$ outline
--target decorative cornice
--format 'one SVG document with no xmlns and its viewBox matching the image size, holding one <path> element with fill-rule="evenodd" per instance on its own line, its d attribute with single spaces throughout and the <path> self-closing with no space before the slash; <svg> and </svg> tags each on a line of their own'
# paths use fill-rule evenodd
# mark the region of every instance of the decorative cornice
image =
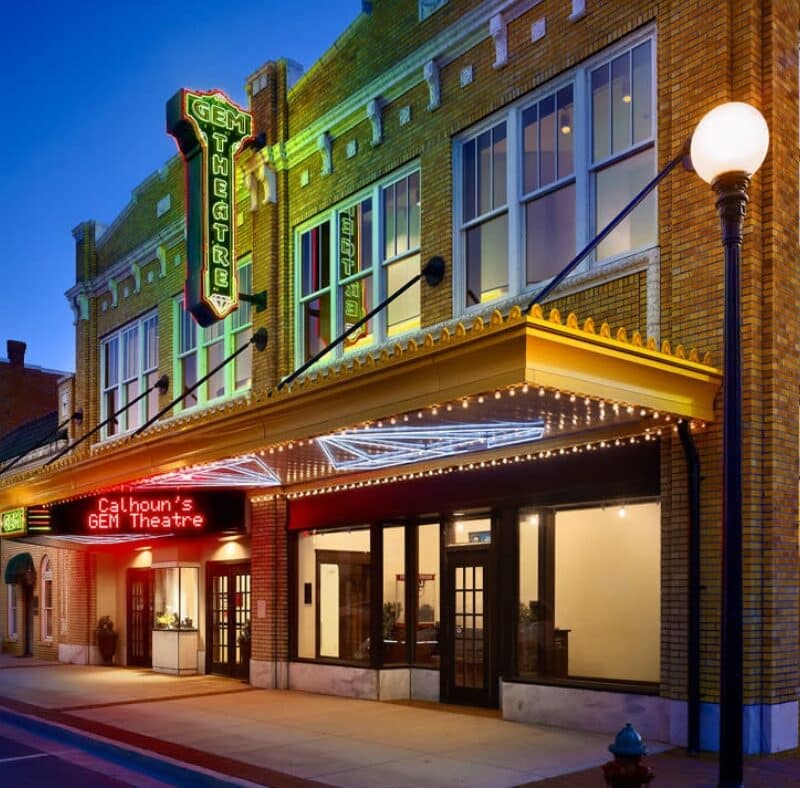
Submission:
<svg viewBox="0 0 800 788">
<path fill-rule="evenodd" d="M 490 19 L 500 13 L 507 24 L 539 4 L 543 0 L 487 0 L 460 17 L 458 21 L 423 44 L 413 53 L 357 90 L 334 108 L 315 119 L 300 132 L 285 142 L 285 158 L 274 152 L 273 157 L 279 170 L 300 162 L 313 152 L 319 135 L 327 131 L 335 138 L 341 137 L 363 120 L 363 108 L 373 97 L 380 96 L 388 105 L 425 80 L 422 72 L 427 62 L 434 60 L 440 70 L 490 36 Z M 294 89 L 299 91 L 313 73 L 313 68 Z"/>
<path fill-rule="evenodd" d="M 143 265 L 155 259 L 161 259 L 159 255 L 159 247 L 166 246 L 183 235 L 185 224 L 185 217 L 181 216 L 129 252 L 88 282 L 76 284 L 65 293 L 67 297 L 71 302 L 80 291 L 94 297 L 109 288 L 109 284 L 112 279 L 119 281 L 131 275 L 131 266 L 136 265 Z"/>
</svg>

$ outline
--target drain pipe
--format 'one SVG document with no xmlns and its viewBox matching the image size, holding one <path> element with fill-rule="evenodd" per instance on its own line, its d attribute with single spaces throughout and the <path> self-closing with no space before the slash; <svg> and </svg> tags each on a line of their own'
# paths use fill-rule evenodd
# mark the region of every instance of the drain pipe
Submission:
<svg viewBox="0 0 800 788">
<path fill-rule="evenodd" d="M 682 420 L 677 427 L 687 464 L 689 509 L 689 555 L 688 578 L 689 594 L 688 611 L 688 752 L 697 753 L 700 749 L 700 552 L 700 469 L 698 452 L 686 420 Z"/>
</svg>

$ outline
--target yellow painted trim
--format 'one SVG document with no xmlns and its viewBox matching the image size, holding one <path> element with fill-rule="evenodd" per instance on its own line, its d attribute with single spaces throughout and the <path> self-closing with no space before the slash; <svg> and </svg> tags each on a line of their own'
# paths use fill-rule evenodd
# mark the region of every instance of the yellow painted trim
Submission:
<svg viewBox="0 0 800 788">
<path fill-rule="evenodd" d="M 52 502 L 185 467 L 261 450 L 271 445 L 321 435 L 343 428 L 526 382 L 584 396 L 658 410 L 674 416 L 712 421 L 714 399 L 722 381 L 719 370 L 695 360 L 697 353 L 666 352 L 634 336 L 631 342 L 620 331 L 614 338 L 606 325 L 597 334 L 590 320 L 580 329 L 573 314 L 564 325 L 555 309 L 546 320 L 537 306 L 526 317 L 516 306 L 506 318 L 496 311 L 487 323 L 479 317 L 468 326 L 461 323 L 418 341 L 412 338 L 382 349 L 377 357 L 347 358 L 342 364 L 313 372 L 279 392 L 253 392 L 247 397 L 187 413 L 180 418 L 158 423 L 137 439 L 97 445 L 77 455 L 69 455 L 46 469 L 24 470 L 10 479 L 0 479 L 0 509 Z M 594 440 L 591 434 L 581 433 L 580 440 Z"/>
</svg>

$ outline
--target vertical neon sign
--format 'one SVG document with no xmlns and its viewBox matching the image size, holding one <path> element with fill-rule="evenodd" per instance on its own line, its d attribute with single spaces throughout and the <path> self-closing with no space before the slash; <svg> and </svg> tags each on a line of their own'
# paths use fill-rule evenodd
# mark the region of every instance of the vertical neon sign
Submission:
<svg viewBox="0 0 800 788">
<path fill-rule="evenodd" d="M 225 317 L 238 307 L 238 298 L 235 264 L 235 159 L 245 142 L 252 138 L 252 115 L 228 99 L 222 91 L 196 92 L 184 89 L 177 92 L 167 103 L 167 130 L 176 140 L 185 162 L 186 184 L 187 250 L 186 305 L 200 326 L 208 326 Z"/>
</svg>

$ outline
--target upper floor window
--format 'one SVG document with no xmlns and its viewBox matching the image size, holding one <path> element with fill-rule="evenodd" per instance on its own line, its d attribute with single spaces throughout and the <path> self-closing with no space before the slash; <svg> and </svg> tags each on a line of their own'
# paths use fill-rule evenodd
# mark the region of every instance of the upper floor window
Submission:
<svg viewBox="0 0 800 788">
<path fill-rule="evenodd" d="M 655 174 L 654 71 L 652 38 L 641 37 L 637 41 L 582 66 L 542 91 L 517 103 L 461 138 L 454 147 L 456 219 L 456 312 L 510 293 L 517 293 L 554 277 L 632 198 Z M 656 194 L 651 195 L 600 244 L 589 265 L 656 244 Z"/>
<path fill-rule="evenodd" d="M 177 335 L 175 345 L 177 349 L 174 376 L 179 391 L 187 392 L 181 403 L 183 408 L 195 407 L 249 388 L 252 380 L 252 354 L 250 349 L 244 351 L 228 364 L 222 365 L 223 361 L 234 352 L 250 342 L 252 335 L 252 306 L 241 300 L 238 309 L 223 320 L 204 328 L 198 326 L 190 312 L 184 309 L 183 296 L 175 298 Z M 238 266 L 238 284 L 240 292 L 252 293 L 252 263 L 248 260 Z M 209 379 L 192 391 L 197 381 L 207 375 Z"/>
<path fill-rule="evenodd" d="M 101 343 L 101 420 L 109 422 L 103 427 L 103 438 L 133 430 L 157 412 L 158 406 L 158 389 L 150 390 L 158 376 L 158 319 L 156 313 L 150 313 L 104 338 Z"/>
<path fill-rule="evenodd" d="M 299 231 L 296 238 L 297 280 L 297 364 L 303 363 L 328 345 L 334 338 L 359 322 L 384 298 L 398 289 L 420 271 L 420 172 L 415 169 L 376 185 L 353 201 L 337 206 Z M 343 342 L 344 352 L 369 345 L 418 326 L 420 317 L 420 290 L 418 282 L 389 305 L 385 311 L 363 325 Z"/>
</svg>

